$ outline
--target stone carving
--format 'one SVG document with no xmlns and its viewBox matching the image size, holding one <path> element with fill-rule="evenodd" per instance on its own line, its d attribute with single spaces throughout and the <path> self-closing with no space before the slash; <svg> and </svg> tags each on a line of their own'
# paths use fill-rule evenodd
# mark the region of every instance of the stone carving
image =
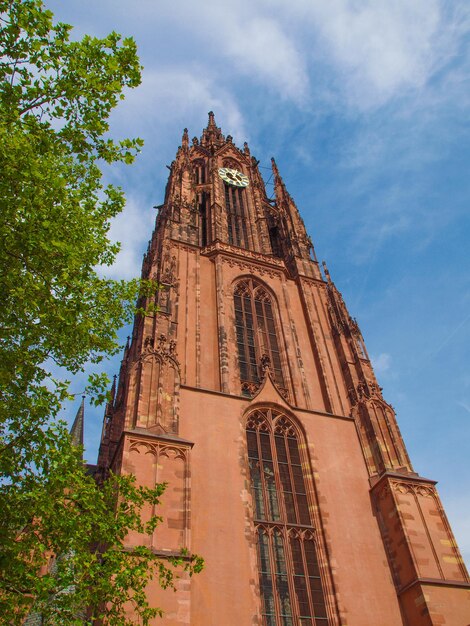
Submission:
<svg viewBox="0 0 470 626">
<path fill-rule="evenodd" d="M 342 322 L 336 312 L 330 301 L 328 301 L 327 306 L 330 318 L 331 325 L 334 332 L 339 335 L 344 333 L 344 327 Z"/>
<path fill-rule="evenodd" d="M 261 357 L 260 359 L 260 363 L 261 369 L 264 375 L 265 377 L 267 373 L 272 371 L 271 368 L 271 360 L 268 354 L 264 353 Z"/>
<path fill-rule="evenodd" d="M 420 496 L 425 497 L 430 497 L 434 498 L 436 495 L 434 488 L 429 486 L 421 485 L 417 485 L 415 488 L 416 493 Z"/>
<path fill-rule="evenodd" d="M 145 338 L 143 348 L 144 352 L 149 352 L 153 350 L 154 344 L 154 340 L 152 336 L 149 335 Z"/>
<path fill-rule="evenodd" d="M 169 285 L 164 285 L 160 289 L 158 293 L 158 301 L 159 313 L 164 314 L 170 313 L 169 312 L 170 289 Z"/>
<path fill-rule="evenodd" d="M 401 481 L 392 481 L 391 484 L 394 491 L 401 494 L 412 494 L 417 496 L 434 498 L 436 494 L 434 487 L 429 485 L 417 484 Z"/>
<path fill-rule="evenodd" d="M 257 262 L 261 262 L 265 265 L 268 265 L 283 269 L 283 261 L 274 257 L 265 255 L 249 250 L 239 248 L 226 243 L 216 242 L 206 247 L 205 253 L 209 255 L 216 252 L 226 252 L 239 257 L 243 257 L 244 260 L 252 260 Z M 254 266 L 249 266 L 258 271 L 262 270 L 259 265 Z"/>
<path fill-rule="evenodd" d="M 348 388 L 348 395 L 351 405 L 354 406 L 356 405 L 358 401 L 358 397 L 356 391 L 356 389 L 352 386 Z"/>
<path fill-rule="evenodd" d="M 173 338 L 169 342 L 164 334 L 160 334 L 155 340 L 150 336 L 146 337 L 141 358 L 136 365 L 136 375 L 141 390 L 135 400 L 135 424 L 140 427 L 148 428 L 154 431 L 164 433 L 178 433 L 178 425 L 179 394 L 180 382 L 180 368 L 176 353 L 176 342 Z"/>
<path fill-rule="evenodd" d="M 129 451 L 139 451 L 143 450 L 145 454 L 152 454 L 157 457 L 160 455 L 169 457 L 180 458 L 186 461 L 187 459 L 188 449 L 185 447 L 173 444 L 169 444 L 162 442 L 151 442 L 136 438 L 131 438 L 130 441 Z"/>
<path fill-rule="evenodd" d="M 282 274 L 279 272 L 240 261 L 229 258 L 226 262 L 229 267 L 237 267 L 240 271 L 244 271 L 252 274 L 255 273 L 261 276 L 268 276 L 271 278 L 282 278 Z"/>
<path fill-rule="evenodd" d="M 225 168 L 234 169 L 238 171 L 241 170 L 241 166 L 239 162 L 232 158 L 225 158 L 223 161 L 223 167 Z"/>
<path fill-rule="evenodd" d="M 243 381 L 241 384 L 241 393 L 243 396 L 252 397 L 255 395 L 258 390 L 260 386 L 260 383 Z"/>
<path fill-rule="evenodd" d="M 164 361 L 171 359 L 175 364 L 175 365 L 179 366 L 179 364 L 176 353 L 176 341 L 173 339 L 167 341 L 166 335 L 160 334 L 157 338 L 157 344 L 155 348 L 153 338 L 149 337 L 146 338 L 146 343 L 148 339 L 149 341 L 148 346 L 154 347 L 153 352 L 160 357 Z"/>
<path fill-rule="evenodd" d="M 402 494 L 409 494 L 409 493 L 413 494 L 414 492 L 414 488 L 412 484 L 402 482 L 398 483 L 396 482 L 392 482 L 392 487 L 395 492 Z"/>
<path fill-rule="evenodd" d="M 381 401 L 381 403 L 386 404 L 383 400 L 381 392 L 382 392 L 382 388 L 374 381 L 370 379 L 360 380 L 355 389 L 352 385 L 348 390 L 348 396 L 350 401 L 353 406 L 359 402 L 363 401 L 364 402 L 371 399 L 377 399 Z"/>
</svg>

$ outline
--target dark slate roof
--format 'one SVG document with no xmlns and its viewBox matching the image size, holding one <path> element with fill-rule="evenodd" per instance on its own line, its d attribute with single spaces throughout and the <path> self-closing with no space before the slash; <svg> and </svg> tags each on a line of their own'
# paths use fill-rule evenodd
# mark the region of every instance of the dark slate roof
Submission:
<svg viewBox="0 0 470 626">
<path fill-rule="evenodd" d="M 83 396 L 81 404 L 78 410 L 73 424 L 70 431 L 71 438 L 74 445 L 79 446 L 83 446 L 84 442 L 84 410 L 85 396 Z"/>
</svg>

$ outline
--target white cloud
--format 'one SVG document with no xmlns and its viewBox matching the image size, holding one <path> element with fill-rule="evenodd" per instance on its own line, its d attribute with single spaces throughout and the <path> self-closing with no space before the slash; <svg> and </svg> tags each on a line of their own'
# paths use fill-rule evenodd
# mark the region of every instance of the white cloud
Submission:
<svg viewBox="0 0 470 626">
<path fill-rule="evenodd" d="M 267 85 L 280 95 L 284 99 L 302 103 L 308 91 L 309 82 L 305 59 L 299 48 L 300 42 L 295 31 L 286 32 L 285 21 L 272 10 L 268 12 L 260 5 L 249 0 L 241 0 L 233 7 L 217 0 L 207 0 L 201 4 L 190 1 L 184 2 L 185 10 L 178 13 L 179 22 L 190 29 L 192 38 L 203 40 L 203 46 L 213 54 L 211 66 L 219 72 L 230 76 L 234 68 L 256 82 Z M 169 10 L 174 11 L 172 2 Z"/>
<path fill-rule="evenodd" d="M 439 6 L 437 0 L 397 0 L 391 3 L 386 0 L 354 3 L 343 0 L 331 0 L 327 3 L 314 3 L 312 13 L 317 26 L 341 72 L 341 77 L 345 82 L 350 96 L 356 101 L 364 101 L 364 95 L 371 101 L 384 101 L 400 89 L 408 87 L 420 87 L 426 80 L 433 65 L 433 40 L 439 21 Z"/>
<path fill-rule="evenodd" d="M 128 93 L 126 99 L 114 113 L 113 120 L 120 126 L 124 127 L 127 134 L 144 135 L 147 140 L 154 138 L 161 144 L 167 137 L 168 129 L 180 121 L 182 132 L 183 126 L 194 124 L 199 133 L 201 126 L 201 117 L 206 123 L 208 110 L 214 110 L 216 114 L 216 122 L 225 128 L 229 128 L 232 134 L 243 140 L 247 135 L 242 115 L 235 100 L 229 92 L 217 87 L 216 83 L 209 75 L 206 68 L 198 64 L 194 64 L 189 67 L 182 68 L 171 66 L 161 70 L 154 69 L 144 70 L 142 84 L 139 88 Z M 174 147 L 176 137 L 172 136 L 171 141 Z"/>
<path fill-rule="evenodd" d="M 132 11 L 124 0 L 102 0 L 83 18 L 82 3 L 68 2 L 87 23 L 87 29 L 100 34 L 112 28 L 135 35 L 145 66 L 152 72 L 163 66 L 185 69 L 192 75 L 191 59 L 198 59 L 202 76 L 209 76 L 219 86 L 232 78 L 239 84 L 240 79 L 249 80 L 252 87 L 267 86 L 284 99 L 303 106 L 311 97 L 317 105 L 321 99 L 326 106 L 348 104 L 361 110 L 375 107 L 409 92 L 420 92 L 435 73 L 462 52 L 462 44 L 470 22 L 470 6 L 464 2 L 447 3 L 442 0 L 326 0 L 240 0 L 235 6 L 219 0 L 209 0 L 199 3 L 189 0 L 140 0 Z M 451 88 L 462 91 L 463 72 L 457 71 L 453 76 L 447 72 Z M 61 9 L 58 0 L 50 0 L 53 8 Z"/>
<path fill-rule="evenodd" d="M 456 3 L 451 6 L 438 0 L 359 0 L 291 0 L 288 4 L 282 0 L 264 0 L 266 9 L 275 9 L 294 27 L 299 51 L 309 57 L 312 64 L 309 71 L 314 94 L 328 100 L 328 106 L 334 100 L 342 106 L 346 103 L 362 110 L 378 106 L 410 92 L 419 93 L 440 68 L 457 56 L 470 21 L 470 7 Z M 463 74 L 459 72 L 451 78 L 457 90 Z"/>
<path fill-rule="evenodd" d="M 304 59 L 297 49 L 293 42 L 283 31 L 279 23 L 272 18 L 260 17 L 254 17 L 248 21 L 242 19 L 238 23 L 230 21 L 225 22 L 222 52 L 232 59 L 241 71 L 267 84 L 280 94 L 285 99 L 291 99 L 300 104 L 305 99 L 309 82 Z"/>
<path fill-rule="evenodd" d="M 371 358 L 374 369 L 376 374 L 382 374 L 390 369 L 391 361 L 391 355 L 387 353 L 381 353 L 377 356 L 372 356 Z"/>
<path fill-rule="evenodd" d="M 243 76 L 257 83 L 269 86 L 284 99 L 302 103 L 308 90 L 308 76 L 304 54 L 300 53 L 298 37 L 294 31 L 287 32 L 282 19 L 272 11 L 266 11 L 262 5 L 248 0 L 239 0 L 236 6 L 216 0 L 206 0 L 201 3 L 185 0 L 176 3 L 168 0 L 156 3 L 152 0 L 140 0 L 138 12 L 128 13 L 127 3 L 108 0 L 108 7 L 114 14 L 118 11 L 127 15 L 128 29 L 148 34 L 152 29 L 162 41 L 166 41 L 168 50 L 174 50 L 175 59 L 173 63 L 177 67 L 176 57 L 204 59 L 205 63 L 201 68 L 204 76 L 209 71 L 218 83 L 223 79 Z M 160 60 L 157 55 L 146 57 L 144 64 L 155 69 Z M 167 40 L 167 32 L 176 32 L 180 35 Z"/>
<path fill-rule="evenodd" d="M 153 228 L 156 212 L 154 208 L 142 206 L 142 203 L 131 197 L 127 199 L 126 208 L 113 220 L 109 234 L 112 241 L 121 243 L 121 249 L 118 254 L 115 262 L 110 268 L 101 268 L 100 272 L 110 278 L 119 279 L 129 279 L 140 277 L 142 261 L 142 255 Z"/>
</svg>

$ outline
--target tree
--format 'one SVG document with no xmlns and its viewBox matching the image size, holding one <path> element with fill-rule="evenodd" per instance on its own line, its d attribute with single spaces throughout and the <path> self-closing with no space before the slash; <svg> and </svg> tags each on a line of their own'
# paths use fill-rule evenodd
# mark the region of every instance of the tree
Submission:
<svg viewBox="0 0 470 626">
<path fill-rule="evenodd" d="M 142 545 L 130 551 L 123 549 L 123 542 L 129 531 L 137 531 L 144 537 L 153 533 L 160 519 L 156 514 L 143 523 L 141 515 L 144 507 L 158 505 L 165 485 L 158 485 L 153 489 L 136 486 L 132 476 L 111 476 L 98 488 L 94 479 L 86 474 L 80 452 L 71 445 L 67 431 L 60 427 L 46 429 L 41 439 L 46 453 L 34 472 L 25 472 L 21 480 L 15 481 L 3 501 L 7 509 L 2 515 L 1 541 L 0 624 L 22 624 L 27 614 L 40 614 L 42 624 L 57 625 L 92 623 L 97 619 L 101 624 L 120 626 L 137 623 L 148 624 L 150 619 L 162 614 L 161 609 L 149 605 L 146 595 L 146 585 L 157 577 L 162 588 L 172 585 L 175 573 L 171 566 L 192 572 L 201 570 L 202 562 L 199 557 L 187 555 L 162 561 L 149 548 Z M 131 606 L 134 618 L 126 618 L 126 610 Z"/>
<path fill-rule="evenodd" d="M 144 623 L 159 610 L 147 606 L 144 589 L 149 576 L 160 575 L 163 583 L 169 582 L 172 574 L 144 547 L 131 554 L 123 552 L 120 544 L 130 528 L 152 533 L 157 518 L 142 526 L 139 513 L 146 504 L 158 502 L 163 486 L 147 491 L 136 486 L 130 477 L 109 477 L 100 490 L 85 472 L 81 458 L 57 417 L 62 403 L 68 396 L 68 383 L 50 376 L 51 364 L 64 368 L 72 375 L 118 350 L 117 329 L 134 316 L 134 301 L 139 292 L 149 295 L 156 287 L 148 283 L 115 281 L 100 277 L 96 268 L 112 264 L 119 247 L 108 239 L 110 220 L 122 210 L 125 197 L 120 189 L 102 184 L 101 163 L 131 162 L 142 143 L 139 139 L 115 141 L 108 137 L 108 115 L 123 97 L 123 89 L 136 87 L 140 81 L 140 67 L 134 41 L 113 33 L 102 39 L 87 37 L 71 42 L 69 25 L 53 23 L 53 17 L 40 0 L 0 0 L 0 290 L 2 301 L 0 315 L 0 612 L 4 623 L 19 623 L 28 611 L 40 609 L 50 623 L 76 623 L 77 610 L 86 607 L 103 615 L 104 624 L 125 624 L 123 601 L 133 602 Z M 37 576 L 49 555 L 66 555 L 55 560 L 54 575 Z M 89 387 L 102 399 L 106 378 L 95 375 Z M 188 559 L 185 564 L 198 569 L 201 561 Z"/>
</svg>

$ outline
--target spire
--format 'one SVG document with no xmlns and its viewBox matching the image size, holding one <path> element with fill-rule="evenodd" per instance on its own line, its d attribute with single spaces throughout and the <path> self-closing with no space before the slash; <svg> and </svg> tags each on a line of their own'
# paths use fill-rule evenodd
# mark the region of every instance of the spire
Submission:
<svg viewBox="0 0 470 626">
<path fill-rule="evenodd" d="M 74 421 L 72 426 L 70 430 L 70 434 L 73 445 L 78 446 L 83 446 L 84 440 L 84 409 L 85 397 L 83 394 L 81 404 L 78 410 Z"/>
<path fill-rule="evenodd" d="M 272 169 L 274 181 L 274 187 L 276 198 L 281 205 L 283 199 L 289 204 L 289 201 L 293 202 L 288 193 L 283 180 L 279 172 L 279 169 L 273 156 L 271 160 Z"/>
<path fill-rule="evenodd" d="M 271 160 L 272 169 L 274 181 L 274 189 L 276 198 L 279 208 L 284 205 L 284 208 L 290 207 L 291 211 L 300 219 L 300 216 L 293 200 L 288 192 L 280 173 L 274 157 L 272 157 Z"/>
<path fill-rule="evenodd" d="M 215 130 L 217 128 L 215 122 L 215 117 L 213 112 L 211 110 L 208 114 L 209 119 L 207 128 L 210 129 L 212 129 L 211 128 Z"/>
<path fill-rule="evenodd" d="M 214 113 L 211 110 L 208 115 L 208 125 L 203 131 L 201 139 L 201 145 L 204 147 L 212 146 L 216 147 L 220 147 L 225 140 L 220 128 L 216 125 Z"/>
<path fill-rule="evenodd" d="M 113 382 L 111 388 L 109 392 L 109 400 L 106 405 L 105 412 L 105 420 L 107 416 L 108 417 L 112 416 L 113 412 L 114 403 L 116 395 L 116 385 L 117 377 L 115 374 L 113 377 Z"/>
<path fill-rule="evenodd" d="M 176 163 L 180 168 L 189 166 L 189 142 L 188 129 L 184 127 L 181 144 L 178 148 L 176 156 Z M 173 162 L 172 167 L 173 169 Z"/>
<path fill-rule="evenodd" d="M 328 283 L 332 283 L 330 274 L 325 261 L 322 261 L 323 270 Z"/>
<path fill-rule="evenodd" d="M 116 392 L 116 380 L 117 378 L 116 373 L 113 377 L 113 381 L 112 386 L 110 392 L 111 397 L 112 401 L 114 401 Z"/>
<path fill-rule="evenodd" d="M 272 169 L 274 177 L 277 182 L 282 183 L 282 179 L 281 179 L 277 165 L 275 161 L 274 157 L 271 157 L 271 161 Z"/>
<path fill-rule="evenodd" d="M 308 235 L 303 220 L 293 199 L 289 193 L 279 172 L 275 159 L 271 158 L 272 169 L 274 181 L 274 190 L 277 209 L 281 215 L 284 215 L 284 231 L 283 236 L 286 240 L 289 253 L 301 260 L 300 264 L 296 264 L 295 271 L 304 273 L 320 278 L 320 273 L 317 265 L 312 266 L 311 261 L 317 264 L 317 260 L 315 254 L 312 241 Z"/>
</svg>

